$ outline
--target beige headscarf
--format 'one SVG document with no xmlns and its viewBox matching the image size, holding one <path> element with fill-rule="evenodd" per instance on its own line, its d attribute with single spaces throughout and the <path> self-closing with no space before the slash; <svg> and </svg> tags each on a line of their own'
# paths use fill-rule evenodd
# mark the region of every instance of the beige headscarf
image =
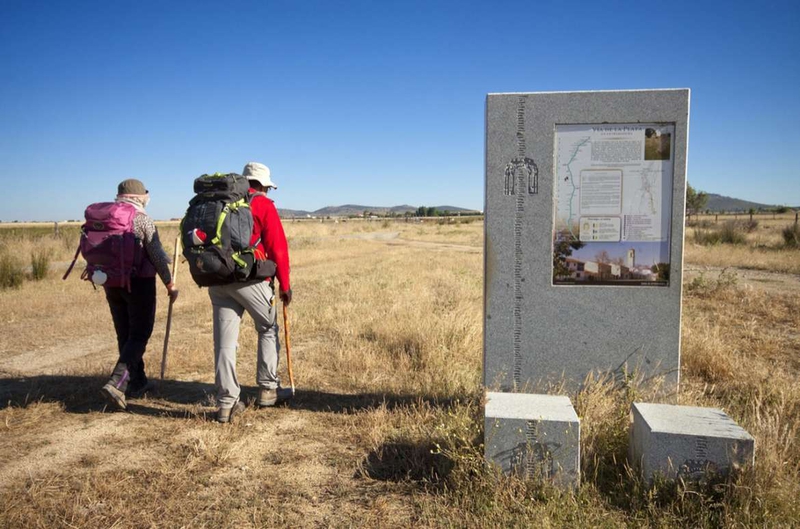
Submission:
<svg viewBox="0 0 800 529">
<path fill-rule="evenodd" d="M 149 194 L 145 195 L 122 194 L 118 194 L 115 200 L 117 202 L 123 202 L 132 204 L 139 212 L 146 213 L 145 209 L 148 204 L 150 199 Z"/>
</svg>

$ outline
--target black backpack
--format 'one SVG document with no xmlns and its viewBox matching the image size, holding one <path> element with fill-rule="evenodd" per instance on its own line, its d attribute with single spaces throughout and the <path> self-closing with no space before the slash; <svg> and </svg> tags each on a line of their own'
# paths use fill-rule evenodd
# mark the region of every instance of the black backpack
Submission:
<svg viewBox="0 0 800 529">
<path fill-rule="evenodd" d="M 244 176 L 234 173 L 226 174 L 217 173 L 198 177 L 194 182 L 195 197 L 191 200 L 180 227 L 184 258 L 188 260 L 191 276 L 199 286 L 212 286 L 265 278 L 259 271 L 268 268 L 257 264 L 253 248 L 259 243 L 250 244 L 253 232 L 253 218 L 250 206 L 249 182 Z M 271 269 L 274 273 L 274 262 Z"/>
</svg>

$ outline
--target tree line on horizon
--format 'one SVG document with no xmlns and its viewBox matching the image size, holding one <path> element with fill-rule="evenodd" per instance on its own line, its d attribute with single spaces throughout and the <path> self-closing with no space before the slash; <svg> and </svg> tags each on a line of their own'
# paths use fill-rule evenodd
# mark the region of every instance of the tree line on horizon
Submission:
<svg viewBox="0 0 800 529">
<path fill-rule="evenodd" d="M 706 192 L 697 190 L 687 183 L 686 194 L 686 204 L 687 220 L 693 215 L 701 214 L 726 213 L 725 211 L 707 209 L 709 196 Z M 751 215 L 758 213 L 772 213 L 783 214 L 789 212 L 790 208 L 784 205 L 772 207 L 753 207 L 737 209 L 732 209 L 727 213 L 748 213 Z"/>
</svg>

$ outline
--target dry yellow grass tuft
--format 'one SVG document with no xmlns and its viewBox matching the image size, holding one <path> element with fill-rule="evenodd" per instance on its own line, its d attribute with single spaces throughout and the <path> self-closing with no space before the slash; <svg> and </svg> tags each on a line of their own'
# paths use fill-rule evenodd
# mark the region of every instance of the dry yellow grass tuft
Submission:
<svg viewBox="0 0 800 529">
<path fill-rule="evenodd" d="M 295 300 L 290 312 L 298 396 L 289 406 L 260 410 L 253 407 L 256 334 L 248 318 L 242 326 L 238 364 L 248 408 L 235 424 L 224 426 L 209 421 L 214 407 L 211 309 L 206 292 L 189 283 L 185 263 L 179 272 L 183 289 L 175 310 L 167 380 L 144 399 L 131 401 L 131 413 L 106 413 L 97 390 L 115 360 L 113 330 L 103 295 L 75 277 L 64 283 L 59 278 L 78 241 L 66 228 L 57 240 L 45 230 L 0 233 L 4 247 L 25 250 L 51 244 L 54 271 L 44 280 L 0 293 L 0 476 L 0 526 L 144 527 L 383 526 L 404 527 L 525 527 L 534 522 L 541 527 L 655 527 L 788 526 L 800 519 L 800 387 L 795 383 L 800 372 L 800 297 L 797 289 L 775 292 L 737 285 L 735 281 L 697 282 L 684 297 L 682 403 L 722 407 L 756 437 L 756 467 L 724 481 L 705 484 L 643 484 L 625 463 L 630 402 L 661 398 L 632 379 L 622 383 L 600 376 L 588 379 L 581 391 L 571 396 L 582 419 L 583 484 L 577 493 L 562 493 L 541 484 L 496 475 L 483 465 L 480 373 L 482 340 L 482 224 L 416 224 L 400 222 L 285 223 L 292 251 Z M 728 258 L 744 267 L 746 260 L 770 269 L 775 250 L 745 247 L 750 256 L 725 257 L 727 248 L 689 248 L 688 262 L 699 256 L 718 267 Z M 146 358 L 149 373 L 157 374 L 166 313 L 165 297 L 160 298 L 155 331 Z M 175 223 L 159 225 L 166 246 L 174 244 Z"/>
</svg>

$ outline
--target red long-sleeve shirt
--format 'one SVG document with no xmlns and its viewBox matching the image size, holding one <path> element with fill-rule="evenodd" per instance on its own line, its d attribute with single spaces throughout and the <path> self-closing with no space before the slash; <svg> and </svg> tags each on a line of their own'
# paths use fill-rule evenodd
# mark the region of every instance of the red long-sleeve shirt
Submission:
<svg viewBox="0 0 800 529">
<path fill-rule="evenodd" d="M 262 193 L 257 193 L 252 187 L 249 192 L 256 195 L 251 199 L 250 206 L 254 221 L 252 244 L 261 239 L 256 248 L 265 254 L 266 258 L 276 262 L 276 277 L 280 285 L 280 290 L 284 292 L 290 290 L 290 268 L 288 246 L 282 224 L 276 208 L 272 200 L 268 198 Z"/>
</svg>

